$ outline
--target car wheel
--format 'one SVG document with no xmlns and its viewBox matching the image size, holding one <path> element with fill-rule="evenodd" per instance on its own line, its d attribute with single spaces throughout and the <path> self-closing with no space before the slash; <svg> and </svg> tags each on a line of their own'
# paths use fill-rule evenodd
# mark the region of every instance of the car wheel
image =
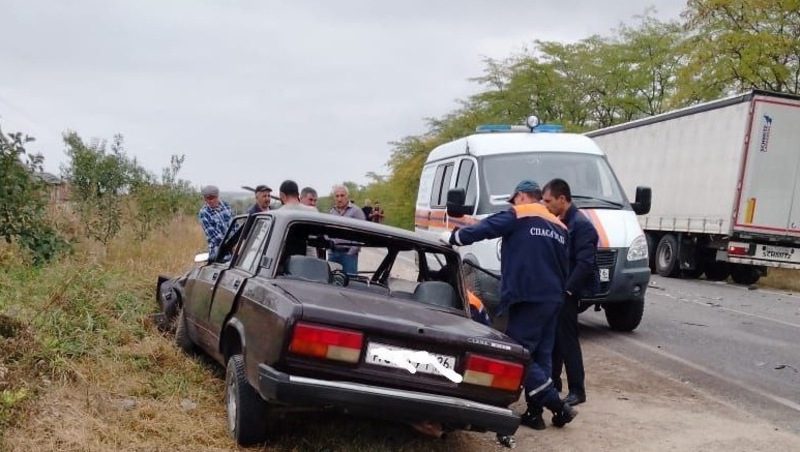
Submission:
<svg viewBox="0 0 800 452">
<path fill-rule="evenodd" d="M 704 271 L 706 279 L 710 281 L 722 281 L 726 279 L 729 275 L 731 270 L 730 265 L 726 262 L 714 261 L 716 262 L 707 263 Z"/>
<path fill-rule="evenodd" d="M 679 267 L 678 242 L 674 235 L 670 234 L 666 234 L 660 239 L 656 252 L 656 272 L 660 275 L 666 277 L 677 277 L 680 271 Z"/>
<path fill-rule="evenodd" d="M 632 331 L 638 327 L 643 317 L 644 303 L 644 299 L 640 300 L 631 300 L 626 302 L 608 303 L 604 305 L 605 315 L 610 328 L 615 331 L 619 331 L 628 332 Z"/>
<path fill-rule="evenodd" d="M 733 265 L 731 271 L 731 277 L 735 283 L 745 285 L 751 285 L 756 283 L 760 279 L 761 275 L 760 271 L 758 269 L 751 266 L 743 265 Z"/>
<path fill-rule="evenodd" d="M 180 307 L 180 293 L 176 290 L 171 288 L 166 291 L 162 292 L 159 297 L 160 305 L 162 314 L 161 319 L 157 324 L 158 329 L 163 332 L 174 332 L 176 321 Z"/>
<path fill-rule="evenodd" d="M 180 309 L 176 323 L 175 340 L 176 345 L 182 350 L 186 352 L 192 352 L 194 348 L 194 344 L 188 333 L 184 310 Z"/>
<path fill-rule="evenodd" d="M 246 378 L 244 358 L 240 353 L 230 357 L 227 364 L 225 399 L 228 422 L 228 430 L 237 443 L 244 446 L 264 442 L 267 435 L 267 404 L 249 383 Z"/>
</svg>

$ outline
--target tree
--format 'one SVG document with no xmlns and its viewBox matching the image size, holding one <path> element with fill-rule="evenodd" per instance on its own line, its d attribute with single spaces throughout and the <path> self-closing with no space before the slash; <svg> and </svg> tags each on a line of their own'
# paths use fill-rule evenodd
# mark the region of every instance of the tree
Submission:
<svg viewBox="0 0 800 452">
<path fill-rule="evenodd" d="M 115 135 L 108 153 L 106 141 L 95 140 L 87 145 L 76 132 L 69 132 L 64 135 L 64 140 L 67 146 L 66 154 L 70 159 L 69 165 L 63 169 L 64 175 L 71 181 L 74 198 L 77 202 L 81 219 L 87 235 L 105 245 L 118 233 L 122 226 L 123 204 L 123 197 L 128 191 L 136 175 L 141 175 L 137 165 L 125 156 L 123 148 L 123 136 Z"/>
<path fill-rule="evenodd" d="M 0 235 L 7 243 L 16 242 L 30 253 L 35 263 L 41 263 L 51 259 L 59 252 L 67 248 L 67 244 L 52 227 L 46 215 L 47 193 L 43 182 L 34 175 L 42 170 L 43 156 L 36 154 L 31 154 L 26 151 L 25 144 L 34 141 L 32 137 L 24 136 L 18 132 L 5 135 L 0 128 Z"/>
<path fill-rule="evenodd" d="M 689 63 L 681 75 L 680 98 L 686 102 L 709 100 L 724 94 L 731 94 L 755 88 L 796 94 L 800 92 L 800 0 L 689 0 L 683 14 L 690 37 L 687 43 Z"/>
</svg>

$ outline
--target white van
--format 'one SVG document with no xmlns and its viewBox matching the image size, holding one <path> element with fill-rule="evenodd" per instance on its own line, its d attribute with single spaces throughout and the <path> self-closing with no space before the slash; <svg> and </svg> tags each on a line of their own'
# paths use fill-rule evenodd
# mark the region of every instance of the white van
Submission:
<svg viewBox="0 0 800 452">
<path fill-rule="evenodd" d="M 650 204 L 650 189 L 637 186 L 637 202 L 629 203 L 603 152 L 591 138 L 578 134 L 560 133 L 560 127 L 547 124 L 539 125 L 533 116 L 528 122 L 534 127 L 499 125 L 480 126 L 475 134 L 443 144 L 431 151 L 421 173 L 415 216 L 415 230 L 419 233 L 438 237 L 443 231 L 474 223 L 489 215 L 509 208 L 508 199 L 516 184 L 522 179 L 532 179 L 542 186 L 555 177 L 565 179 L 570 185 L 574 202 L 595 225 L 599 236 L 597 260 L 601 290 L 593 297 L 581 301 L 581 312 L 593 305 L 604 309 L 609 326 L 614 330 L 631 331 L 639 325 L 643 312 L 644 298 L 650 277 L 647 243 L 636 215 L 648 212 Z M 499 301 L 500 239 L 458 247 L 464 261 L 485 269 L 488 273 L 472 265 L 464 265 L 464 271 L 472 282 L 474 290 L 491 312 Z M 457 218 L 447 214 L 448 193 L 455 199 L 465 195 L 463 217 Z"/>
</svg>

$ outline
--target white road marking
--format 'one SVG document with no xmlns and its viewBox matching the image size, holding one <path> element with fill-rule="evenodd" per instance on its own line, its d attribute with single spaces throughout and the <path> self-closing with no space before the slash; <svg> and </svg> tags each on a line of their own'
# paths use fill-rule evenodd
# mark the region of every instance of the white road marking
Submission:
<svg viewBox="0 0 800 452">
<path fill-rule="evenodd" d="M 674 361 L 712 377 L 755 394 L 759 396 L 770 400 L 787 408 L 800 412 L 800 404 L 793 401 L 764 391 L 744 382 L 724 376 L 704 366 L 697 364 L 653 346 L 622 335 L 614 335 L 614 341 L 624 341 L 653 353 Z M 601 345 L 610 352 L 630 359 L 630 357 L 614 349 L 607 345 Z M 586 326 L 604 334 L 605 338 L 609 336 L 598 327 L 584 324 Z"/>
</svg>

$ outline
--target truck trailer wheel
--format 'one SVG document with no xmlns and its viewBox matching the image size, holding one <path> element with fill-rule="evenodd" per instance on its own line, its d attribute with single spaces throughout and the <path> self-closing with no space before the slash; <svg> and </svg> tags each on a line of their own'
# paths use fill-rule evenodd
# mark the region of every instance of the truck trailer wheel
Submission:
<svg viewBox="0 0 800 452">
<path fill-rule="evenodd" d="M 644 307 L 644 299 L 613 303 L 608 303 L 604 305 L 605 315 L 610 328 L 615 331 L 630 332 L 637 328 L 642 320 Z"/>
<path fill-rule="evenodd" d="M 733 265 L 731 269 L 731 277 L 735 283 L 745 285 L 751 285 L 756 283 L 761 278 L 761 272 L 757 268 L 746 265 Z"/>
<path fill-rule="evenodd" d="M 246 378 L 244 358 L 240 353 L 230 357 L 227 364 L 225 384 L 225 399 L 228 422 L 228 430 L 237 443 L 244 446 L 262 442 L 266 440 L 267 432 L 267 404 L 249 383 Z"/>
<path fill-rule="evenodd" d="M 666 277 L 677 277 L 680 273 L 678 241 L 673 234 L 665 234 L 659 242 L 656 252 L 656 272 L 660 275 Z"/>
</svg>

